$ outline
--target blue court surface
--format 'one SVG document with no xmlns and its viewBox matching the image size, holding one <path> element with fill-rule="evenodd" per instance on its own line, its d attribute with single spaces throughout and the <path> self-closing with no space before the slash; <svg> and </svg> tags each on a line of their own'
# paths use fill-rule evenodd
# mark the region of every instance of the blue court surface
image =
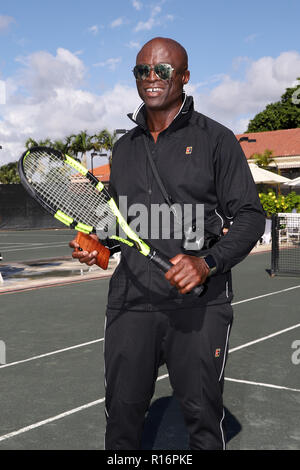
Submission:
<svg viewBox="0 0 300 470">
<path fill-rule="evenodd" d="M 45 274 L 50 280 L 47 285 L 18 289 L 18 281 L 15 290 L 5 291 L 5 274 L 0 285 L 0 315 L 1 321 L 0 344 L 0 392 L 1 400 L 0 449 L 53 450 L 102 450 L 105 430 L 103 342 L 104 319 L 109 278 L 89 279 L 83 276 L 71 283 L 68 277 L 61 276 L 60 283 L 51 284 L 51 273 Z M 270 277 L 270 251 L 252 254 L 233 270 L 234 292 L 234 322 L 231 333 L 224 392 L 225 423 L 228 450 L 300 450 L 300 411 L 300 277 Z M 180 410 L 169 383 L 167 369 L 163 366 L 160 371 L 155 391 L 144 429 L 143 449 L 188 450 L 188 439 Z M 0 272 L 4 273 L 17 262 L 38 261 L 68 260 L 71 251 L 67 244 L 74 234 L 67 230 L 44 231 L 0 232 L 0 251 L 4 259 L 0 262 Z"/>
</svg>

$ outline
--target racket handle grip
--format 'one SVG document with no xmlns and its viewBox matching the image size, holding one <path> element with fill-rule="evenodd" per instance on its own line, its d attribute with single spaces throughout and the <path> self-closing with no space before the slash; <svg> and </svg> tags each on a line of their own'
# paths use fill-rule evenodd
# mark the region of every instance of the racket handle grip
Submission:
<svg viewBox="0 0 300 470">
<path fill-rule="evenodd" d="M 104 270 L 107 270 L 110 254 L 110 250 L 99 242 L 93 238 L 89 235 L 78 231 L 75 241 L 79 244 L 81 250 L 90 252 L 94 251 L 98 252 L 96 264 Z"/>
<path fill-rule="evenodd" d="M 165 273 L 170 270 L 173 265 L 166 256 L 165 256 L 160 253 L 159 255 L 156 251 L 152 254 L 151 261 L 155 264 Z M 196 296 L 199 297 L 203 291 L 204 290 L 204 286 L 202 285 L 198 285 L 192 289 L 191 293 Z"/>
</svg>

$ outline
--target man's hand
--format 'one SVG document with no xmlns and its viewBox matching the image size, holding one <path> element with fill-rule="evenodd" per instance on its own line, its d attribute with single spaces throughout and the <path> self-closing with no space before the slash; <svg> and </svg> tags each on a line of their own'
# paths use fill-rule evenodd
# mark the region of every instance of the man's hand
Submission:
<svg viewBox="0 0 300 470">
<path fill-rule="evenodd" d="M 98 252 L 96 251 L 89 252 L 87 251 L 79 251 L 80 247 L 75 238 L 69 244 L 70 248 L 73 248 L 74 250 L 72 253 L 72 257 L 79 260 L 80 263 L 84 263 L 88 265 L 89 266 L 96 265 Z M 97 235 L 91 233 L 90 237 L 97 241 L 99 241 Z"/>
<path fill-rule="evenodd" d="M 182 254 L 178 254 L 169 261 L 175 265 L 165 274 L 166 279 L 174 286 L 178 289 L 181 294 L 185 294 L 189 292 L 196 286 L 205 282 L 207 277 L 209 273 L 209 269 L 204 260 L 204 259 L 192 256 Z"/>
</svg>

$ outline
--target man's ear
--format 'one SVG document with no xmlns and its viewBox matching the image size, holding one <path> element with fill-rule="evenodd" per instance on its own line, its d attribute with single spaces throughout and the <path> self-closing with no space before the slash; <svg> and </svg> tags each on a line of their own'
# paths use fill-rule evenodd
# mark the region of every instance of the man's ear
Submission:
<svg viewBox="0 0 300 470">
<path fill-rule="evenodd" d="M 190 72 L 189 70 L 185 70 L 182 76 L 182 81 L 183 85 L 187 84 L 189 82 L 190 76 Z"/>
</svg>

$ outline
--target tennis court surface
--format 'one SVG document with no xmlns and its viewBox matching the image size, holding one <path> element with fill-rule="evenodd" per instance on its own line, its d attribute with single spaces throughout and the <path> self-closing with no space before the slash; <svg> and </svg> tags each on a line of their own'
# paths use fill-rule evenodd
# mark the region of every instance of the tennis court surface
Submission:
<svg viewBox="0 0 300 470">
<path fill-rule="evenodd" d="M 1 411 L 0 434 L 0 450 L 11 449 L 49 450 L 102 449 L 105 429 L 104 402 L 103 328 L 109 276 L 104 277 L 99 270 L 81 272 L 78 263 L 71 261 L 68 241 L 74 236 L 68 229 L 42 231 L 0 232 L 0 251 L 3 257 L 0 266 L 3 281 L 0 285 L 0 376 Z M 300 277 L 270 277 L 271 255 L 269 251 L 252 254 L 233 270 L 235 297 L 233 302 L 234 316 L 226 374 L 224 400 L 228 450 L 300 450 L 299 412 L 300 406 Z M 161 367 L 155 393 L 147 418 L 143 440 L 143 449 L 188 450 L 188 440 L 178 404 L 172 394 L 166 368 Z"/>
</svg>

